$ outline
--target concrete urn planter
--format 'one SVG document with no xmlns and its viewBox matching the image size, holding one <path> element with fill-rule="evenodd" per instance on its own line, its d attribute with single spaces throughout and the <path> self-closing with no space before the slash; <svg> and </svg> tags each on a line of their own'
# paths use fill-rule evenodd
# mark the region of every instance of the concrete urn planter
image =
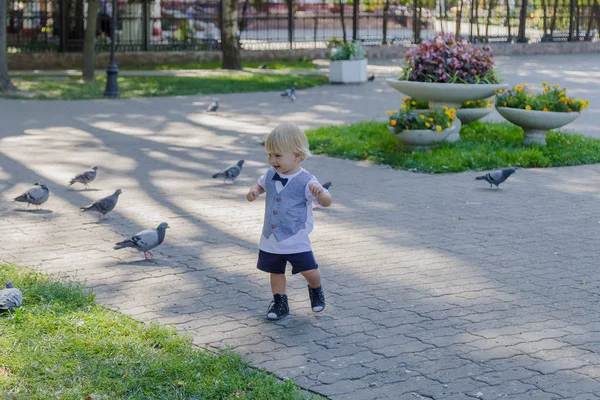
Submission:
<svg viewBox="0 0 600 400">
<path fill-rule="evenodd" d="M 367 58 L 359 60 L 345 60 L 331 61 L 329 69 L 329 79 L 330 83 L 361 83 L 367 81 Z"/>
<path fill-rule="evenodd" d="M 456 116 L 460 119 L 463 124 L 467 124 L 476 120 L 478 120 L 490 114 L 493 110 L 493 108 L 461 108 L 456 111 Z"/>
<path fill-rule="evenodd" d="M 386 81 L 388 85 L 400 92 L 414 98 L 429 101 L 429 108 L 435 108 L 445 106 L 459 110 L 463 102 L 477 100 L 491 97 L 498 89 L 507 88 L 508 84 L 467 84 L 445 83 L 420 82 L 400 80 L 389 78 Z"/>
<path fill-rule="evenodd" d="M 449 135 L 455 131 L 454 123 L 450 128 L 445 129 L 439 132 L 428 129 L 420 130 L 404 130 L 399 133 L 395 133 L 394 127 L 388 126 L 389 131 L 396 136 L 408 149 L 415 150 L 423 150 L 440 143 L 443 143 Z"/>
<path fill-rule="evenodd" d="M 544 145 L 546 144 L 546 134 L 548 130 L 556 129 L 568 124 L 578 118 L 580 114 L 577 112 L 546 112 L 540 111 L 519 109 L 506 107 L 496 107 L 497 111 L 506 119 L 510 122 L 522 128 L 525 132 L 525 136 L 522 143 L 525 145 L 533 143 Z"/>
</svg>

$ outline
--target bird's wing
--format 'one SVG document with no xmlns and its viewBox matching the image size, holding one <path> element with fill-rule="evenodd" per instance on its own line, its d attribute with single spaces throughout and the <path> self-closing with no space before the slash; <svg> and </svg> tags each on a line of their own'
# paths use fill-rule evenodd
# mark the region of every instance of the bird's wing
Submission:
<svg viewBox="0 0 600 400">
<path fill-rule="evenodd" d="M 149 230 L 145 230 L 138 233 L 130 239 L 135 243 L 136 246 L 145 251 L 151 249 L 155 247 L 159 244 L 159 238 L 158 234 L 156 230 L 151 229 Z"/>
<path fill-rule="evenodd" d="M 92 181 L 95 177 L 96 174 L 94 170 L 87 170 L 89 171 L 85 171 L 82 175 L 82 178 L 87 182 Z"/>
<path fill-rule="evenodd" d="M 502 180 L 503 178 L 503 176 L 502 171 L 493 171 L 488 174 L 490 179 L 494 181 L 494 182 L 498 182 Z"/>
<path fill-rule="evenodd" d="M 11 288 L 9 289 L 5 289 L 0 291 L 0 309 L 8 309 L 16 307 L 20 307 L 22 303 L 22 294 L 20 290 L 16 288 Z"/>
<path fill-rule="evenodd" d="M 241 170 L 241 168 L 237 165 L 235 165 L 228 168 L 228 169 L 224 171 L 226 177 L 231 179 L 235 178 L 240 174 Z"/>
<path fill-rule="evenodd" d="M 107 197 L 106 197 L 95 202 L 92 206 L 99 211 L 103 213 L 106 213 L 110 211 L 115 207 L 116 203 L 116 198 L 112 195 Z"/>
<path fill-rule="evenodd" d="M 27 196 L 30 200 L 35 201 L 39 201 L 43 199 L 46 196 L 47 192 L 41 186 L 37 186 L 32 188 L 27 192 Z"/>
</svg>

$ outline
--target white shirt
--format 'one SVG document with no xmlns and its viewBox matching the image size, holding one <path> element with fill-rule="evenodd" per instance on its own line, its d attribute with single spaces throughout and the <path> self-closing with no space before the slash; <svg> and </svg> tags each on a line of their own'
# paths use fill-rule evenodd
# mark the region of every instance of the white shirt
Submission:
<svg viewBox="0 0 600 400">
<path fill-rule="evenodd" d="M 313 177 L 306 186 L 305 192 L 307 204 L 307 217 L 305 227 L 296 234 L 280 242 L 272 234 L 267 239 L 261 233 L 261 239 L 259 245 L 259 249 L 268 253 L 281 254 L 291 254 L 312 251 L 309 235 L 312 231 L 314 226 L 314 218 L 312 208 L 312 203 L 319 200 L 310 192 L 309 185 L 313 183 L 319 183 L 317 179 Z M 295 177 L 305 171 L 302 167 L 301 170 L 291 175 L 286 175 L 279 173 L 280 177 L 288 179 L 287 185 Z M 259 178 L 257 182 L 262 188 L 266 190 L 265 179 L 266 173 Z M 276 181 L 275 186 L 277 193 L 281 192 L 284 187 L 280 181 Z"/>
</svg>

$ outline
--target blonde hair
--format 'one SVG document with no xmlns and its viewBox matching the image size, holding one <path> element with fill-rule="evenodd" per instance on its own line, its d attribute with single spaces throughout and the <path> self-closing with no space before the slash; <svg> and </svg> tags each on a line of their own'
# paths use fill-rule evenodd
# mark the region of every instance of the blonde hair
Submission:
<svg viewBox="0 0 600 400">
<path fill-rule="evenodd" d="M 295 123 L 283 123 L 276 127 L 268 136 L 265 143 L 265 148 L 268 153 L 275 154 L 279 154 L 289 152 L 301 154 L 302 162 L 311 155 L 309 148 L 309 142 L 304 132 Z"/>
</svg>

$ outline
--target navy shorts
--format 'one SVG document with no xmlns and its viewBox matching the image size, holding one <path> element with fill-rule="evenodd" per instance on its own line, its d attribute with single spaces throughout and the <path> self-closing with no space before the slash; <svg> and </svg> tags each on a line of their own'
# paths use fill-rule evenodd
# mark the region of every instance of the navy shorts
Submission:
<svg viewBox="0 0 600 400">
<path fill-rule="evenodd" d="M 259 254 L 257 268 L 268 273 L 281 274 L 285 274 L 287 261 L 292 265 L 292 274 L 296 274 L 300 272 L 306 271 L 319 268 L 312 251 L 290 254 L 278 254 L 270 253 L 259 250 Z"/>
</svg>

